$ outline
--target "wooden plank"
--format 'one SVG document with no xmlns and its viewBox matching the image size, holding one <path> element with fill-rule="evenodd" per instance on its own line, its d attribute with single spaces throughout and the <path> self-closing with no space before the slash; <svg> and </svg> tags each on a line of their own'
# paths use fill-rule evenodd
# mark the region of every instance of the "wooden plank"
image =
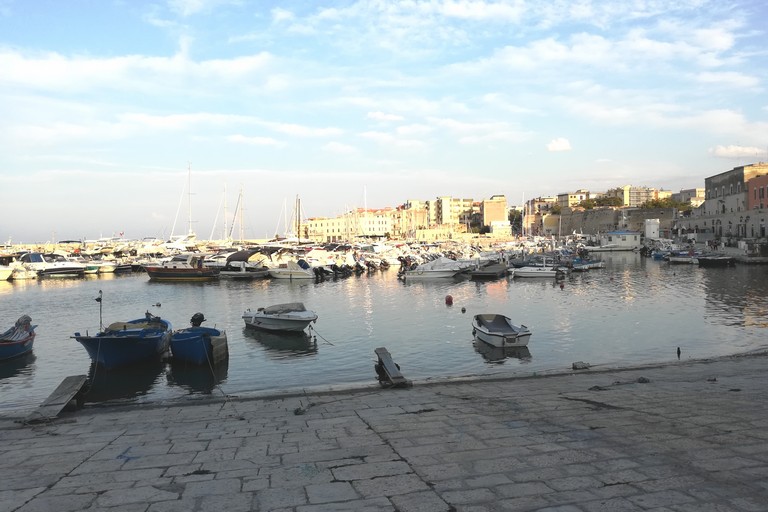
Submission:
<svg viewBox="0 0 768 512">
<path fill-rule="evenodd" d="M 87 380 L 87 375 L 67 376 L 46 400 L 34 411 L 25 418 L 24 423 L 32 423 L 45 421 L 53 419 L 77 396 L 78 404 L 80 401 L 80 394 L 86 386 Z"/>
<path fill-rule="evenodd" d="M 377 371 L 381 385 L 388 385 L 394 387 L 406 387 L 412 384 L 403 376 L 398 367 L 394 362 L 388 350 L 384 347 L 380 347 L 374 350 L 378 358 Z"/>
</svg>

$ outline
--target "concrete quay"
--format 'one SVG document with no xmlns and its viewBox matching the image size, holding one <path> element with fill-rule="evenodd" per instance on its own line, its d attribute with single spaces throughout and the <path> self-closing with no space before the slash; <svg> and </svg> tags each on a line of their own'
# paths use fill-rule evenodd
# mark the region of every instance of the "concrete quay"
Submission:
<svg viewBox="0 0 768 512">
<path fill-rule="evenodd" d="M 684 361 L 630 369 L 584 370 L 555 375 L 499 380 L 483 379 L 417 384 L 407 389 L 368 388 L 271 396 L 214 398 L 201 401 L 125 407 L 91 408 L 63 413 L 49 424 L 25 425 L 0 416 L 0 510 L 20 512 L 100 510 L 117 512 L 228 511 L 261 510 L 303 512 L 336 511 L 521 511 L 582 512 L 623 511 L 686 512 L 767 511 L 768 507 L 768 356 L 763 353 L 703 361 Z"/>
</svg>

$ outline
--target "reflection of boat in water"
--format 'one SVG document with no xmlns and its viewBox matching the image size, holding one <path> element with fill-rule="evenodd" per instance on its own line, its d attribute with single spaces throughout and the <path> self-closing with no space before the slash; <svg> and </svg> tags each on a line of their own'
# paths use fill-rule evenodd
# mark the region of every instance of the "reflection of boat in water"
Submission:
<svg viewBox="0 0 768 512">
<path fill-rule="evenodd" d="M 270 356 L 279 359 L 294 357 L 300 357 L 317 354 L 317 343 L 313 336 L 309 335 L 304 332 L 288 333 L 276 333 L 253 329 L 245 328 L 244 333 L 247 339 L 252 339 L 257 341 L 264 348 L 266 353 Z"/>
<path fill-rule="evenodd" d="M 481 355 L 488 363 L 503 363 L 508 359 L 519 359 L 523 362 L 527 362 L 531 360 L 531 354 L 528 346 L 518 347 L 495 347 L 479 340 L 473 343 L 475 351 Z"/>
<path fill-rule="evenodd" d="M 139 397 L 147 394 L 157 382 L 165 367 L 164 362 L 154 361 L 130 366 L 107 369 L 92 362 L 88 373 L 89 387 L 84 399 L 88 403 L 96 403 L 112 401 L 119 401 L 134 402 Z"/>
<path fill-rule="evenodd" d="M 185 388 L 191 392 L 210 394 L 214 388 L 227 379 L 228 371 L 228 360 L 226 359 L 213 366 L 203 365 L 198 365 L 184 361 L 172 360 L 168 366 L 167 377 L 168 384 L 172 386 L 177 386 Z"/>
<path fill-rule="evenodd" d="M 27 352 L 26 354 L 12 359 L 0 362 L 0 380 L 17 376 L 23 373 L 31 374 L 34 368 L 34 362 L 37 358 L 33 352 Z"/>
</svg>

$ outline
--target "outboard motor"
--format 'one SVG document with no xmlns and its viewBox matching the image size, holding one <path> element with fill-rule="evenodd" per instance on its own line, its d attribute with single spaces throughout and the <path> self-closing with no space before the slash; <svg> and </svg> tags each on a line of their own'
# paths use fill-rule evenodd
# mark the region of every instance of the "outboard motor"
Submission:
<svg viewBox="0 0 768 512">
<path fill-rule="evenodd" d="M 202 322 L 206 321 L 204 314 L 198 312 L 193 315 L 190 321 L 190 322 L 193 327 L 197 327 L 201 326 Z"/>
</svg>

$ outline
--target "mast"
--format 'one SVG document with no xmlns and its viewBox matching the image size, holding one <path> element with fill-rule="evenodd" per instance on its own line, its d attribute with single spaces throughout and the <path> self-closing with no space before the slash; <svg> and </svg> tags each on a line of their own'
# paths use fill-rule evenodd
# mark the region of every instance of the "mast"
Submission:
<svg viewBox="0 0 768 512">
<path fill-rule="evenodd" d="M 227 191 L 226 182 L 224 185 L 224 200 L 223 204 L 224 214 L 224 240 L 229 240 L 228 234 L 228 230 L 227 207 Z"/>
<path fill-rule="evenodd" d="M 239 221 L 240 243 L 243 244 L 245 237 L 244 232 L 244 226 L 243 222 L 244 212 L 243 214 L 244 208 L 243 203 L 244 201 L 243 188 L 241 183 L 240 193 L 239 194 L 238 202 L 240 206 L 239 211 Z"/>
<path fill-rule="evenodd" d="M 188 201 L 188 234 L 193 235 L 194 233 L 192 227 L 192 204 L 191 197 L 192 199 L 191 182 L 191 162 L 188 166 L 188 192 L 189 196 Z"/>
<path fill-rule="evenodd" d="M 295 214 L 296 216 L 296 225 L 297 237 L 299 244 L 301 241 L 301 216 L 300 199 L 297 193 L 296 200 L 296 210 Z"/>
</svg>

